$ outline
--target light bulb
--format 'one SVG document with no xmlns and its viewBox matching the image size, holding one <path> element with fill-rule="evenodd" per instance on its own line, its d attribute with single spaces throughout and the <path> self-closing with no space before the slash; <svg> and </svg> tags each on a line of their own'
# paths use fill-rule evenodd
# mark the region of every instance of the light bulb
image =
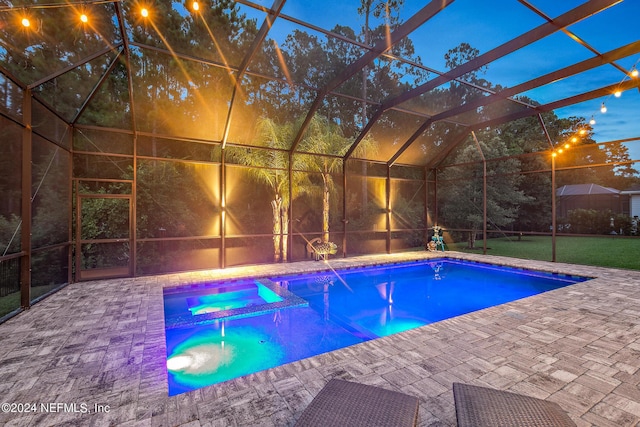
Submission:
<svg viewBox="0 0 640 427">
<path fill-rule="evenodd" d="M 571 140 L 571 142 L 575 143 L 579 140 L 578 139 L 577 137 L 573 137 Z"/>
<path fill-rule="evenodd" d="M 84 23 L 87 23 L 88 21 L 88 16 L 86 14 L 82 13 L 80 16 L 80 21 Z"/>
<path fill-rule="evenodd" d="M 639 73 L 636 67 L 634 65 L 630 73 L 630 75 L 635 78 L 636 77 L 638 77 Z"/>
<path fill-rule="evenodd" d="M 568 144 L 565 144 L 564 148 L 567 149 L 571 148 L 570 147 L 570 144 L 566 143 Z"/>
<path fill-rule="evenodd" d="M 603 102 L 600 109 L 601 113 L 606 113 L 607 111 L 607 109 L 604 102 Z"/>
<path fill-rule="evenodd" d="M 21 22 L 24 27 L 28 27 L 30 26 L 30 22 L 28 18 L 26 18 L 26 17 L 22 19 Z"/>
<path fill-rule="evenodd" d="M 592 116 L 589 123 L 591 124 L 589 125 L 594 125 L 596 124 L 596 120 L 595 120 L 594 116 Z"/>
<path fill-rule="evenodd" d="M 615 97 L 617 98 L 621 97 L 622 92 L 619 90 L 617 90 L 614 94 Z"/>
<path fill-rule="evenodd" d="M 149 12 L 148 9 L 144 8 L 142 8 L 140 13 L 142 17 L 147 18 L 149 16 Z"/>
<path fill-rule="evenodd" d="M 579 132 L 580 135 L 584 135 L 588 132 L 584 129 L 581 129 Z"/>
<path fill-rule="evenodd" d="M 199 3 L 196 1 L 194 1 L 192 5 L 192 7 L 194 11 L 198 11 L 199 9 Z"/>
</svg>

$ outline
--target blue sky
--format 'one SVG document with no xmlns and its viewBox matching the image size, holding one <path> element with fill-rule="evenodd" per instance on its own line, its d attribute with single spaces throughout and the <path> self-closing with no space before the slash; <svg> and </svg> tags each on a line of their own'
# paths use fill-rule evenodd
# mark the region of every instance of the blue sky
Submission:
<svg viewBox="0 0 640 427">
<path fill-rule="evenodd" d="M 423 63 L 436 70 L 445 70 L 444 53 L 462 42 L 467 42 L 484 53 L 525 32 L 543 24 L 545 20 L 516 0 L 456 0 L 410 36 Z M 593 53 L 562 32 L 557 33 L 490 64 L 485 77 L 494 84 L 512 86 L 579 61 L 593 57 Z M 555 111 L 560 116 L 595 117 L 594 135 L 597 142 L 603 142 L 632 137 L 640 137 L 640 123 L 638 111 L 640 107 L 640 92 L 636 89 L 626 92 L 619 98 L 611 96 L 593 100 Z M 601 53 L 611 50 L 639 39 L 638 20 L 640 16 L 640 0 L 626 0 L 567 28 Z M 348 25 L 357 30 L 363 25 L 365 19 L 357 14 L 358 0 L 327 0 L 323 1 L 287 0 L 282 13 L 327 29 L 333 28 L 337 24 Z M 586 73 L 530 91 L 526 95 L 542 103 L 552 102 L 584 91 L 618 83 L 627 77 L 613 66 L 605 65 Z M 550 17 L 554 18 L 582 4 L 586 0 L 530 0 L 530 3 Z M 405 20 L 426 5 L 426 1 L 405 0 L 401 15 Z M 293 24 L 281 21 L 277 22 L 269 37 L 283 36 L 291 30 Z M 628 70 L 639 62 L 640 54 L 620 60 L 618 64 Z M 633 159 L 640 160 L 640 141 L 627 144 Z M 603 101 L 609 109 L 605 115 L 599 112 Z M 271 1 L 262 0 L 255 3 L 270 7 Z"/>
</svg>

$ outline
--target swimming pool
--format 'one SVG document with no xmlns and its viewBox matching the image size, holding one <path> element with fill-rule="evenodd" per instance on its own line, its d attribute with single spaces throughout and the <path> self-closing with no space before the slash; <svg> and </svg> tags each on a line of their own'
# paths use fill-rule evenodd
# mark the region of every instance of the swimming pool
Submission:
<svg viewBox="0 0 640 427">
<path fill-rule="evenodd" d="M 590 278 L 541 272 L 445 258 L 430 260 L 285 276 L 196 285 L 165 289 L 164 296 L 169 395 L 174 395 L 373 339 L 569 285 Z"/>
</svg>

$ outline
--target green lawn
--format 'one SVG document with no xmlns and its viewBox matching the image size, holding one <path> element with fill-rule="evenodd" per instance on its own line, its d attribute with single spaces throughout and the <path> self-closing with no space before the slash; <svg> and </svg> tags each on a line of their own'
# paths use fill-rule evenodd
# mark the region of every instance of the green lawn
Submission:
<svg viewBox="0 0 640 427">
<path fill-rule="evenodd" d="M 15 310 L 20 307 L 20 292 L 16 292 L 0 298 L 0 317 L 1 317 Z"/>
<path fill-rule="evenodd" d="M 20 292 L 14 292 L 4 297 L 0 297 L 0 317 L 4 316 L 9 313 L 19 308 L 21 304 L 21 297 Z M 52 290 L 60 286 L 61 285 L 45 285 L 43 286 L 37 286 L 32 288 L 31 298 L 32 300 L 39 297 Z"/>
<path fill-rule="evenodd" d="M 556 261 L 577 264 L 621 268 L 640 270 L 640 238 L 622 238 L 613 236 L 591 237 L 574 237 L 558 236 L 556 240 Z M 520 258 L 551 261 L 552 257 L 551 236 L 526 236 L 519 240 L 515 237 L 491 239 L 487 241 L 487 254 Z M 477 249 L 471 250 L 466 248 L 466 241 L 447 245 L 448 250 L 457 250 L 463 252 L 481 253 L 483 243 L 481 239 L 476 242 Z"/>
</svg>

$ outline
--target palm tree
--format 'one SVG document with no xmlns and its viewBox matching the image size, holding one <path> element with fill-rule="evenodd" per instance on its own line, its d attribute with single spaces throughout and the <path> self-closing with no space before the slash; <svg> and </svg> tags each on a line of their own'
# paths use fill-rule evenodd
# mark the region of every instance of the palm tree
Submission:
<svg viewBox="0 0 640 427">
<path fill-rule="evenodd" d="M 288 152 L 293 136 L 294 128 L 292 123 L 279 124 L 268 118 L 263 117 L 258 120 L 256 135 L 254 140 L 255 144 L 266 148 L 264 149 L 237 149 L 230 152 L 230 156 L 236 162 L 250 167 L 248 171 L 249 177 L 255 181 L 267 186 L 273 193 L 271 204 L 273 225 L 274 261 L 278 262 L 282 261 L 286 262 L 288 258 L 287 248 L 288 243 L 289 221 L 288 211 L 290 202 L 289 197 Z M 304 184 L 306 179 L 305 175 L 300 172 L 294 172 L 292 189 L 295 197 L 309 187 Z"/>
<path fill-rule="evenodd" d="M 307 171 L 319 173 L 322 178 L 322 233 L 321 240 L 325 243 L 329 241 L 329 227 L 330 195 L 336 192 L 336 185 L 333 178 L 334 173 L 342 173 L 343 160 L 340 156 L 344 155 L 352 144 L 353 140 L 344 136 L 342 129 L 335 123 L 323 116 L 315 115 L 310 124 L 304 138 L 299 146 L 301 151 L 324 153 L 330 153 L 336 157 L 320 156 L 308 156 L 300 157 L 296 159 L 305 159 L 304 165 L 296 161 L 296 168 L 304 167 Z M 370 153 L 375 152 L 374 141 L 365 137 L 355 151 L 356 156 L 366 150 Z M 310 188 L 300 188 L 298 194 L 303 192 L 312 193 Z"/>
<path fill-rule="evenodd" d="M 291 125 L 279 125 L 270 119 L 262 117 L 258 122 L 256 134 L 256 145 L 264 146 L 266 149 L 239 149 L 230 151 L 230 157 L 236 162 L 250 167 L 247 172 L 252 180 L 268 186 L 273 193 L 271 203 L 273 222 L 274 262 L 287 261 L 286 241 L 288 230 L 288 172 L 288 162 L 286 150 L 291 139 Z"/>
<path fill-rule="evenodd" d="M 340 127 L 323 116 L 315 115 L 299 147 L 299 151 L 311 153 L 333 153 L 335 157 L 317 155 L 297 154 L 293 156 L 292 175 L 293 182 L 289 183 L 288 168 L 288 153 L 294 132 L 300 124 L 289 123 L 279 124 L 268 118 L 259 119 L 254 143 L 266 149 L 235 149 L 229 152 L 230 157 L 236 162 L 250 167 L 248 171 L 249 177 L 255 181 L 267 186 L 274 193 L 271 203 L 273 222 L 274 262 L 287 261 L 287 249 L 289 226 L 289 185 L 293 199 L 303 194 L 314 196 L 321 194 L 322 200 L 322 242 L 329 242 L 329 223 L 330 197 L 337 189 L 332 175 L 342 172 L 342 156 L 350 147 L 352 140 L 344 136 Z M 375 152 L 372 139 L 364 139 L 356 151 L 356 155 L 365 149 L 369 152 Z M 320 189 L 310 181 L 308 172 L 316 172 L 322 177 L 322 185 Z"/>
</svg>

